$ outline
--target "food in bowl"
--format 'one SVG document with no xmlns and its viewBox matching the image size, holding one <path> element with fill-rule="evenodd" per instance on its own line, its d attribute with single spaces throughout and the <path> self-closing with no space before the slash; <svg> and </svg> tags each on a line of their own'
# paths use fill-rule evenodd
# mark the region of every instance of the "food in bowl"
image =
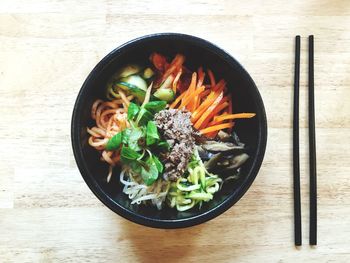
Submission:
<svg viewBox="0 0 350 263">
<path fill-rule="evenodd" d="M 106 85 L 106 100 L 97 99 L 92 105 L 91 116 L 96 126 L 86 128 L 89 135 L 89 144 L 101 153 L 101 160 L 109 164 L 109 172 L 106 178 L 110 181 L 115 167 L 120 166 L 119 180 L 123 186 L 123 191 L 131 200 L 132 204 L 155 205 L 159 210 L 166 205 L 182 212 L 196 207 L 200 208 L 204 202 L 210 202 L 226 181 L 240 178 L 240 168 L 249 157 L 245 146 L 234 131 L 234 120 L 254 117 L 256 113 L 233 113 L 232 96 L 226 87 L 225 80 L 216 81 L 213 71 L 200 67 L 192 71 L 186 64 L 184 55 L 178 54 L 171 60 L 156 52 L 150 54 L 149 61 L 142 61 L 138 64 L 129 64 L 117 69 Z"/>
</svg>

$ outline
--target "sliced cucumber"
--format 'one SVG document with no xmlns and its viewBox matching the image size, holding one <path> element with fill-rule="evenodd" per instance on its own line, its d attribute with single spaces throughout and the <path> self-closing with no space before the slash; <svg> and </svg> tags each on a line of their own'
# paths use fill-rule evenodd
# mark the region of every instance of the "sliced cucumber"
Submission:
<svg viewBox="0 0 350 263">
<path fill-rule="evenodd" d="M 127 92 L 127 94 L 130 94 L 134 96 L 139 103 L 143 103 L 144 99 L 145 99 L 146 91 L 145 91 L 141 89 L 136 86 L 126 82 L 120 81 L 122 82 L 118 82 L 116 85 L 117 88 L 120 88 Z M 150 99 L 151 101 L 158 100 L 158 98 L 152 95 L 151 94 Z"/>
<path fill-rule="evenodd" d="M 133 64 L 131 64 L 124 67 L 119 70 L 113 75 L 113 79 L 118 80 L 121 78 L 124 78 L 129 76 L 132 75 L 139 73 L 141 71 L 141 67 L 137 65 Z"/>
<path fill-rule="evenodd" d="M 146 68 L 143 73 L 143 78 L 146 79 L 150 79 L 152 76 L 153 78 L 154 72 L 151 68 Z"/>
<path fill-rule="evenodd" d="M 141 89 L 145 91 L 147 90 L 147 84 L 145 80 L 139 76 L 137 75 L 132 75 L 125 78 L 122 78 L 121 81 L 132 85 L 137 87 L 137 88 Z"/>
<path fill-rule="evenodd" d="M 137 87 L 136 86 L 129 83 L 127 82 L 121 81 L 115 84 L 117 88 L 120 88 L 125 91 L 129 91 L 129 89 L 134 88 L 139 88 Z"/>
<path fill-rule="evenodd" d="M 159 99 L 162 100 L 169 102 L 173 101 L 175 97 L 175 96 L 174 92 L 170 89 L 165 88 L 161 88 L 157 90 L 153 95 Z"/>
<path fill-rule="evenodd" d="M 127 93 L 132 95 L 136 98 L 138 102 L 142 103 L 145 97 L 146 92 L 144 90 L 140 89 L 134 85 L 131 84 L 126 82 L 121 81 L 116 84 L 117 88 L 119 88 L 127 92 Z"/>
<path fill-rule="evenodd" d="M 144 101 L 146 93 L 145 91 L 136 87 L 130 87 L 129 89 L 129 93 L 134 96 L 139 103 L 142 103 Z"/>
<path fill-rule="evenodd" d="M 210 193 L 203 193 L 193 192 L 189 192 L 191 193 L 187 195 L 186 198 L 188 198 L 196 200 L 204 201 L 206 202 L 212 199 L 213 199 L 213 195 Z"/>
</svg>

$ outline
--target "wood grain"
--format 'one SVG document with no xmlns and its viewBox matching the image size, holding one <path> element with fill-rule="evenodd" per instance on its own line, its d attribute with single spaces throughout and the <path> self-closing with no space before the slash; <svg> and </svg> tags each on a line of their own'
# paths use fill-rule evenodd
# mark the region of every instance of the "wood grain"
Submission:
<svg viewBox="0 0 350 263">
<path fill-rule="evenodd" d="M 349 182 L 350 166 L 349 146 L 350 141 L 350 5 L 348 0 L 297 0 L 289 2 L 274 0 L 231 1 L 145 1 L 114 1 L 6 0 L 0 2 L 0 133 L 2 137 L 0 156 L 0 262 L 165 262 L 279 262 L 350 262 L 350 186 Z M 258 86 L 264 100 L 268 116 L 269 134 L 266 156 L 258 177 L 247 193 L 236 205 L 214 220 L 196 227 L 178 230 L 162 230 L 143 227 L 129 222 L 105 208 L 94 196 L 83 181 L 75 164 L 70 143 L 70 119 L 75 98 L 86 76 L 98 61 L 115 47 L 133 38 L 150 33 L 171 31 L 196 35 L 213 42 L 225 49 L 240 61 L 250 73 Z M 307 35 L 315 34 L 316 139 L 318 156 L 319 246 L 312 248 L 305 244 L 300 250 L 293 247 L 293 218 L 291 144 L 292 129 L 293 39 L 296 34 L 302 35 L 301 85 L 300 102 L 303 243 L 308 244 L 308 205 L 307 72 Z"/>
</svg>

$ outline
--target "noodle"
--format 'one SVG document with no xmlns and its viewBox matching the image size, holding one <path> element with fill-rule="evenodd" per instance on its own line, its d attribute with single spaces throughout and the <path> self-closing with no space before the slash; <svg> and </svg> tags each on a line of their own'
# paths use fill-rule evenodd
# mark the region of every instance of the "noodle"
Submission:
<svg viewBox="0 0 350 263">
<path fill-rule="evenodd" d="M 124 130 L 126 128 L 130 126 L 127 120 L 127 108 L 126 103 L 133 99 L 133 96 L 125 96 L 123 93 L 122 99 L 116 99 L 112 101 L 104 101 L 99 99 L 94 102 L 92 106 L 91 112 L 91 116 L 96 122 L 96 126 L 91 128 L 87 128 L 87 131 L 90 136 L 88 140 L 89 145 L 100 151 L 101 155 L 101 160 L 105 161 L 110 165 L 108 174 L 107 178 L 107 182 L 109 182 L 111 178 L 114 165 L 119 164 L 120 158 L 119 152 L 114 151 L 110 151 L 104 150 L 108 140 L 120 131 Z"/>
<path fill-rule="evenodd" d="M 105 161 L 111 165 L 114 165 L 113 160 L 110 158 L 113 153 L 114 152 L 104 150 L 102 153 L 102 157 L 103 157 Z"/>
<path fill-rule="evenodd" d="M 95 121 L 96 117 L 96 113 L 98 105 L 104 101 L 100 100 L 96 100 L 93 105 L 91 111 L 91 115 L 93 120 L 94 119 Z"/>
<path fill-rule="evenodd" d="M 127 98 L 124 92 L 120 90 L 118 90 L 119 96 L 120 94 L 122 101 L 123 99 L 123 105 L 125 103 L 128 107 L 130 103 L 130 102 Z"/>
</svg>

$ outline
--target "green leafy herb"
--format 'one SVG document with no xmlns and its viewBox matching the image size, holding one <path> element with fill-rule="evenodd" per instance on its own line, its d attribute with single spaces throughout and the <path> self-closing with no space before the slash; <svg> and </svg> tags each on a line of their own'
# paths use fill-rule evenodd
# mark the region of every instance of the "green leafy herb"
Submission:
<svg viewBox="0 0 350 263">
<path fill-rule="evenodd" d="M 158 156 L 153 155 L 152 157 L 155 164 L 159 173 L 162 173 L 164 168 L 163 165 L 157 157 Z"/>
<path fill-rule="evenodd" d="M 153 119 L 153 114 L 144 108 L 141 108 L 138 115 L 136 122 L 137 122 L 139 126 L 142 126 L 147 124 L 147 122 Z"/>
<path fill-rule="evenodd" d="M 141 170 L 142 166 L 140 163 L 140 161 L 134 160 L 136 161 L 131 161 L 129 164 L 130 168 L 137 174 L 141 174 Z"/>
<path fill-rule="evenodd" d="M 159 138 L 158 130 L 156 124 L 152 121 L 148 121 L 147 125 L 146 134 L 146 142 L 147 146 L 151 145 L 157 142 L 158 141 L 160 137 Z"/>
<path fill-rule="evenodd" d="M 155 149 L 159 154 L 159 151 L 168 151 L 170 148 L 169 144 L 165 141 L 161 141 L 157 127 L 153 119 L 155 114 L 165 108 L 167 103 L 166 101 L 151 101 L 146 103 L 147 99 L 141 107 L 132 101 L 129 105 L 127 115 L 131 127 L 125 129 L 114 136 L 109 140 L 106 146 L 106 150 L 115 150 L 121 147 L 120 157 L 122 163 L 128 166 L 137 174 L 141 176 L 146 185 L 152 185 L 163 171 L 164 167 L 160 160 L 149 149 Z M 124 86 L 119 88 L 127 88 L 130 94 L 134 95 L 140 103 L 145 96 L 145 91 L 122 83 L 118 81 L 118 85 L 123 84 Z M 132 93 L 132 89 L 143 91 L 141 92 L 139 97 Z M 149 157 L 145 157 L 147 152 L 148 152 Z"/>
<path fill-rule="evenodd" d="M 124 146 L 123 145 L 121 152 L 121 161 L 124 163 L 129 163 L 133 161 L 139 159 L 137 158 L 141 157 L 141 154 L 136 151 L 131 149 L 131 148 Z"/>
<path fill-rule="evenodd" d="M 154 114 L 162 110 L 166 107 L 167 102 L 165 101 L 153 101 L 146 103 L 143 107 Z"/>
<path fill-rule="evenodd" d="M 131 101 L 128 107 L 127 119 L 130 120 L 132 120 L 139 112 L 140 111 L 140 107 L 136 104 L 132 102 Z"/>
<path fill-rule="evenodd" d="M 131 128 L 127 128 L 123 130 L 122 133 L 123 133 L 122 136 L 122 143 L 124 144 L 128 144 L 129 138 L 132 131 L 132 129 Z"/>
<path fill-rule="evenodd" d="M 157 147 L 161 150 L 165 151 L 169 151 L 170 149 L 170 144 L 169 146 L 168 142 L 164 141 L 160 141 L 159 143 L 158 141 Z"/>
<path fill-rule="evenodd" d="M 140 151 L 141 149 L 141 147 L 139 145 L 139 141 L 144 135 L 144 134 L 141 128 L 135 128 L 133 129 L 132 129 L 130 134 L 129 137 L 128 144 L 129 148 L 135 151 Z"/>
<path fill-rule="evenodd" d="M 150 185 L 154 183 L 154 181 L 156 181 L 158 177 L 158 170 L 153 158 L 150 157 L 146 162 L 147 165 L 148 163 L 148 169 L 145 169 L 145 167 L 142 167 L 141 170 L 141 176 L 144 181 L 146 185 Z"/>
<path fill-rule="evenodd" d="M 117 150 L 120 146 L 122 142 L 122 132 L 119 132 L 111 138 L 107 143 L 106 148 L 106 150 L 110 151 Z"/>
</svg>

